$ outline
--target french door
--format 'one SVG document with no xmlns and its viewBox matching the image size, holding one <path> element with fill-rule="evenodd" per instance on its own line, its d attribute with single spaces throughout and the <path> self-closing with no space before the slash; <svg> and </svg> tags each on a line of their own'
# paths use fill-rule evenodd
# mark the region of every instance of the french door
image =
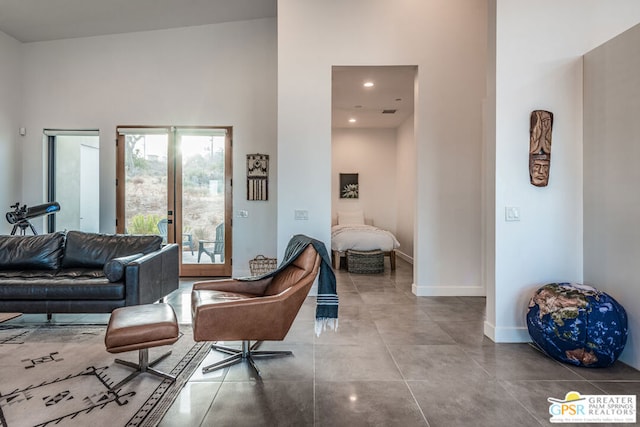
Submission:
<svg viewBox="0 0 640 427">
<path fill-rule="evenodd" d="M 180 247 L 180 276 L 231 276 L 231 231 L 232 194 L 231 181 L 232 172 L 231 151 L 232 131 L 230 127 L 123 127 L 118 127 L 117 152 L 117 232 L 127 234 L 157 234 L 162 236 L 165 243 L 178 243 Z"/>
</svg>

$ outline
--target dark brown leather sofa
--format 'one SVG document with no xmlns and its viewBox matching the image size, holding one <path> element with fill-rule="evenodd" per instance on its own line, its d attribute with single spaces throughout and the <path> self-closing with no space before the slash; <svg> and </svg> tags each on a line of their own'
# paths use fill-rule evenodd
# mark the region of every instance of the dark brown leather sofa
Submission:
<svg viewBox="0 0 640 427">
<path fill-rule="evenodd" d="M 178 246 L 174 244 L 162 247 L 162 239 L 158 236 L 115 235 L 70 231 L 32 236 L 0 236 L 0 312 L 45 313 L 108 313 L 117 307 L 153 303 L 178 288 Z"/>
</svg>

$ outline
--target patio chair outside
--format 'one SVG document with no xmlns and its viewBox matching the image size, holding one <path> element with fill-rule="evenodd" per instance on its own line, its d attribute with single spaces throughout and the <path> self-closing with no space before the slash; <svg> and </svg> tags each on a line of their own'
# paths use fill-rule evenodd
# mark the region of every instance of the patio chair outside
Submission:
<svg viewBox="0 0 640 427">
<path fill-rule="evenodd" d="M 168 221 L 166 218 L 159 221 L 157 225 L 160 235 L 163 239 L 163 244 L 167 244 L 167 231 Z M 182 242 L 183 248 L 188 247 L 192 255 L 194 255 L 194 246 L 192 236 L 190 233 L 183 233 L 183 238 Z"/>
<path fill-rule="evenodd" d="M 215 263 L 215 256 L 217 253 L 220 257 L 220 262 L 224 264 L 224 254 L 225 250 L 224 237 L 224 223 L 221 223 L 216 226 L 215 236 L 215 240 L 200 240 L 198 244 L 198 264 L 200 261 L 202 253 L 204 253 L 210 257 L 212 263 Z"/>
</svg>

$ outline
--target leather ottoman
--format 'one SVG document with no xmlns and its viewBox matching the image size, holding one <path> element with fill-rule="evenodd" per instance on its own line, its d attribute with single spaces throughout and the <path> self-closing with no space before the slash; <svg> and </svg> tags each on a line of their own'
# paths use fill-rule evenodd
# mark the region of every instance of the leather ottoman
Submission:
<svg viewBox="0 0 640 427">
<path fill-rule="evenodd" d="M 133 373 L 112 388 L 117 389 L 144 371 L 173 381 L 176 377 L 151 368 L 172 353 L 169 351 L 152 362 L 148 362 L 148 348 L 167 345 L 175 343 L 179 337 L 179 329 L 176 316 L 172 307 L 165 303 L 122 307 L 114 310 L 111 315 L 105 336 L 106 350 L 111 353 L 116 353 L 139 350 L 139 363 L 136 364 L 116 358 L 116 362 L 136 369 Z"/>
</svg>

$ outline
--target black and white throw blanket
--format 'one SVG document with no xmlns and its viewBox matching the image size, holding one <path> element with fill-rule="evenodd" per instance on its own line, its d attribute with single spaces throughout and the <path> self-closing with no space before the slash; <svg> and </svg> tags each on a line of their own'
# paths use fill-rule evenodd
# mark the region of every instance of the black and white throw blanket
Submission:
<svg viewBox="0 0 640 427">
<path fill-rule="evenodd" d="M 316 335 L 327 329 L 336 330 L 338 326 L 338 297 L 336 287 L 336 278 L 332 268 L 331 259 L 324 243 L 320 241 L 302 234 L 299 234 L 292 237 L 286 248 L 283 260 L 277 269 L 264 275 L 248 278 L 241 278 L 237 280 L 258 280 L 271 277 L 284 269 L 289 265 L 311 244 L 321 257 L 321 263 L 319 271 L 315 329 Z"/>
</svg>

